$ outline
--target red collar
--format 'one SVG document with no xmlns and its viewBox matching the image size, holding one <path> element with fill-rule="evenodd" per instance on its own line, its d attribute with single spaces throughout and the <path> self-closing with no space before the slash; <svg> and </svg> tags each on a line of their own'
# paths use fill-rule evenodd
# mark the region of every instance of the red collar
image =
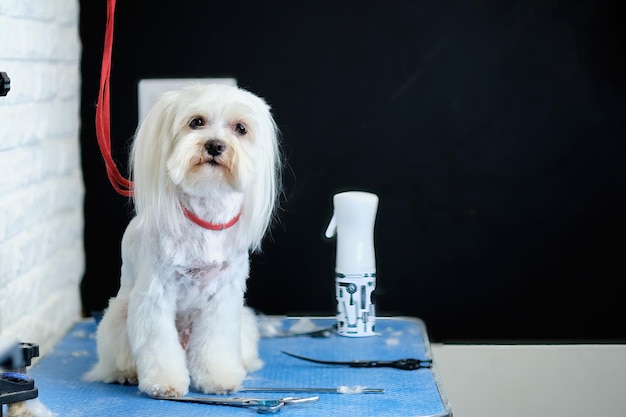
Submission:
<svg viewBox="0 0 626 417">
<path fill-rule="evenodd" d="M 223 230 L 228 228 L 234 225 L 239 219 L 241 215 L 240 211 L 236 216 L 226 223 L 222 224 L 217 224 L 208 222 L 201 219 L 194 214 L 185 207 L 181 205 L 184 215 L 190 220 L 196 224 L 204 228 L 211 230 Z"/>
</svg>

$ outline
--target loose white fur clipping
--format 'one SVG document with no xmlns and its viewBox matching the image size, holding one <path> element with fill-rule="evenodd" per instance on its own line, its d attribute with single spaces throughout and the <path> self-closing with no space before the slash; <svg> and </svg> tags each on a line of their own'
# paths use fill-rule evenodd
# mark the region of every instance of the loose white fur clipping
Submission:
<svg viewBox="0 0 626 417">
<path fill-rule="evenodd" d="M 278 336 L 282 332 L 281 330 L 283 322 L 283 317 L 269 317 L 260 313 L 257 313 L 257 321 L 259 330 L 261 337 L 269 338 Z"/>
<path fill-rule="evenodd" d="M 294 333 L 306 333 L 315 331 L 321 328 L 315 324 L 310 318 L 301 318 L 291 326 L 290 331 Z"/>
<path fill-rule="evenodd" d="M 311 319 L 306 317 L 295 319 L 293 324 L 289 328 L 288 330 L 283 330 L 283 328 L 285 317 L 270 317 L 257 313 L 259 330 L 261 336 L 267 338 L 303 335 L 320 330 L 325 329 L 317 325 Z"/>
<path fill-rule="evenodd" d="M 26 401 L 10 404 L 7 407 L 7 417 L 55 417 L 59 415 L 52 412 L 41 402 L 39 398 L 34 398 Z"/>
</svg>

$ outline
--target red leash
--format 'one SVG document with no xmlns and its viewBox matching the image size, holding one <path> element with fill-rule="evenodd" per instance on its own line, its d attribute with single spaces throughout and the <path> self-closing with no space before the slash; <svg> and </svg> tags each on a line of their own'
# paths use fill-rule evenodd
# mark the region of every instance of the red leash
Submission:
<svg viewBox="0 0 626 417">
<path fill-rule="evenodd" d="M 115 0 L 107 0 L 107 17 L 104 48 L 102 63 L 99 93 L 96 112 L 96 133 L 99 146 L 102 155 L 106 166 L 107 175 L 112 185 L 117 192 L 125 197 L 129 197 L 133 196 L 133 182 L 123 177 L 120 173 L 112 157 L 111 149 L 110 128 L 110 91 L 109 91 L 114 23 Z M 241 212 L 226 224 L 214 224 L 200 219 L 185 208 L 184 211 L 185 216 L 195 223 L 205 228 L 212 230 L 222 230 L 233 226 L 239 219 Z"/>
<path fill-rule="evenodd" d="M 107 0 L 107 18 L 104 47 L 101 71 L 100 87 L 96 111 L 96 133 L 98 142 L 106 167 L 107 175 L 112 185 L 117 192 L 124 196 L 129 197 L 133 196 L 133 182 L 123 177 L 120 173 L 112 157 L 111 149 L 110 128 L 110 93 L 109 89 L 110 79 L 113 36 L 115 5 L 115 0 Z"/>
</svg>

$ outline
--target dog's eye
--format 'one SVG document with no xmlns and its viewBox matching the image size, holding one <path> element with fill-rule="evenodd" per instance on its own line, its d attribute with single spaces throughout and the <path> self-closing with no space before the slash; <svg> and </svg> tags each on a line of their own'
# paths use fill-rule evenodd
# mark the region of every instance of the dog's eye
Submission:
<svg viewBox="0 0 626 417">
<path fill-rule="evenodd" d="M 245 125 L 241 123 L 237 123 L 233 128 L 236 133 L 240 135 L 244 135 L 247 133 L 247 129 Z"/>
<path fill-rule="evenodd" d="M 205 122 L 203 118 L 199 117 L 194 117 L 189 123 L 189 127 L 192 129 L 198 129 L 205 125 Z"/>
</svg>

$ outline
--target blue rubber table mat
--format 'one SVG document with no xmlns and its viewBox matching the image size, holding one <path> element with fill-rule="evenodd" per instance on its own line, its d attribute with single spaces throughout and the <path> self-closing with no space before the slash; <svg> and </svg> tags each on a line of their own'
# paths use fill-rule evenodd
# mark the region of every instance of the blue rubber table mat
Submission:
<svg viewBox="0 0 626 417">
<path fill-rule="evenodd" d="M 379 317 L 376 322 L 377 336 L 354 338 L 340 336 L 333 333 L 329 337 L 317 338 L 306 336 L 262 338 L 259 346 L 261 359 L 265 362 L 264 367 L 248 376 L 243 383 L 243 387 L 296 387 L 335 388 L 339 387 L 384 389 L 384 393 L 371 393 L 338 394 L 244 392 L 223 397 L 247 397 L 273 399 L 291 396 L 305 397 L 319 395 L 318 402 L 285 405 L 276 415 L 295 416 L 373 416 L 451 416 L 452 412 L 439 380 L 436 363 L 430 368 L 409 371 L 390 368 L 356 368 L 312 363 L 287 356 L 280 351 L 327 360 L 393 360 L 405 358 L 433 359 L 425 326 L 420 319 L 408 317 Z M 51 351 L 28 370 L 39 391 L 39 399 L 51 411 L 61 417 L 92 417 L 131 416 L 135 417 L 180 416 L 258 416 L 256 409 L 215 405 L 182 403 L 153 399 L 140 392 L 136 386 L 85 382 L 82 377 L 96 362 L 96 324 L 92 318 L 78 323 Z M 334 318 L 306 318 L 319 327 L 330 327 L 336 322 Z M 289 330 L 300 318 L 285 318 L 280 320 L 280 327 Z M 189 396 L 203 395 L 192 391 Z"/>
</svg>

